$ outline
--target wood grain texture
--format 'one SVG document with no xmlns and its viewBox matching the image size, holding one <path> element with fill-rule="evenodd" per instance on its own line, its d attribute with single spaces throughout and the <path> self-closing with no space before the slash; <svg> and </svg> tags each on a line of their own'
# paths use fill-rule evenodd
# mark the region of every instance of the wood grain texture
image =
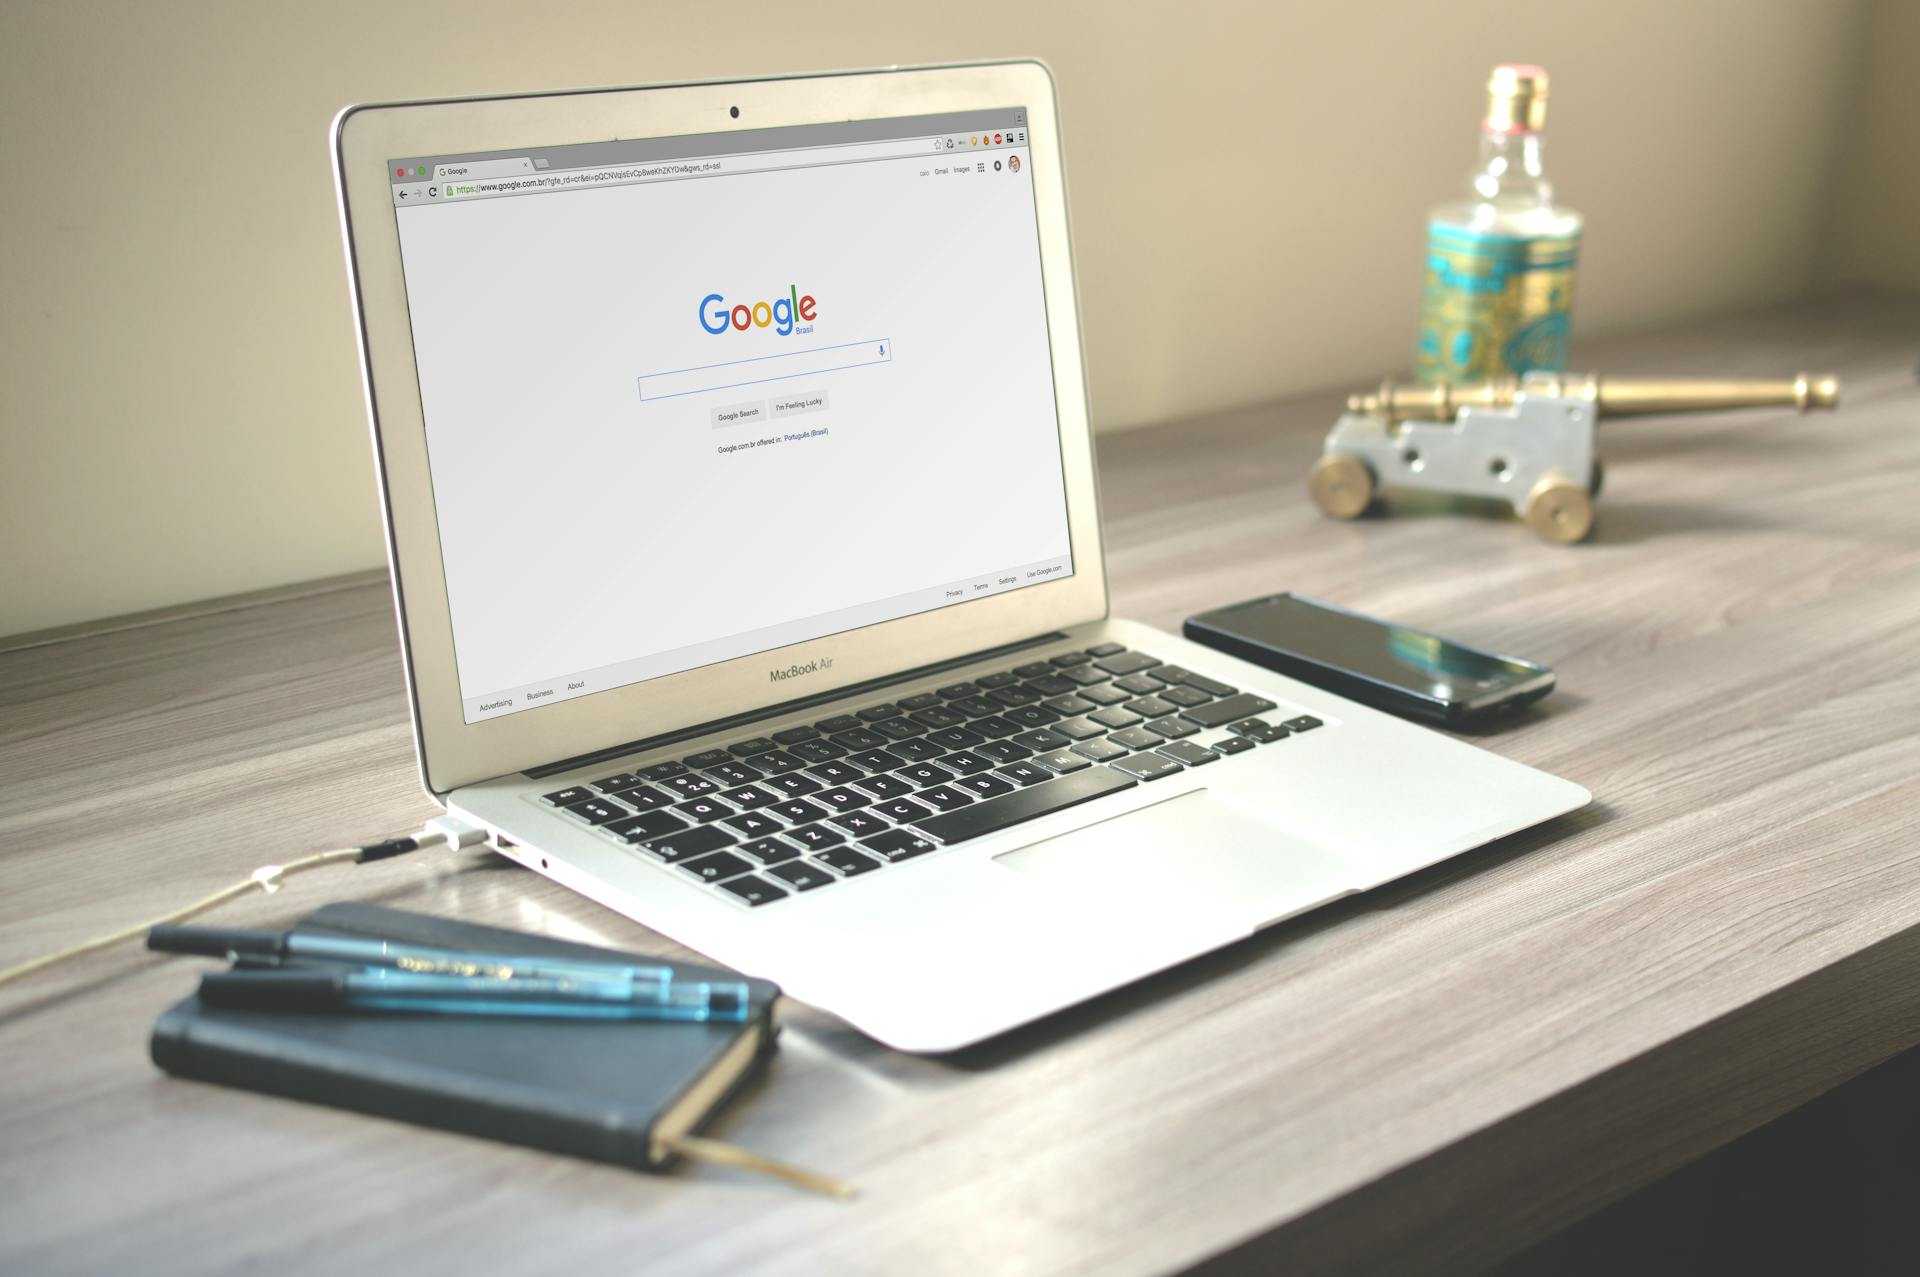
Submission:
<svg viewBox="0 0 1920 1277">
<path fill-rule="evenodd" d="M 792 1006 L 784 1048 L 764 1082 L 717 1125 L 721 1136 L 854 1179 L 866 1193 L 845 1207 L 711 1169 L 652 1177 L 162 1077 L 144 1058 L 147 1025 L 194 980 L 190 964 L 112 953 L 0 994 L 0 1271 L 565 1271 L 1147 1272 L 1373 1265 L 1466 1268 L 1508 1252 L 1920 1040 L 1920 393 L 1913 384 L 1920 301 L 1869 296 L 1714 322 L 1583 351 L 1604 371 L 1771 374 L 1837 369 L 1847 398 L 1833 417 L 1751 412 L 1604 426 L 1608 481 L 1595 542 L 1572 550 L 1539 543 L 1514 522 L 1421 511 L 1334 525 L 1306 503 L 1302 478 L 1339 401 L 1333 394 L 1103 440 L 1100 453 L 1115 611 L 1170 628 L 1199 608 L 1286 587 L 1550 661 L 1563 689 L 1521 724 L 1480 744 L 1588 785 L 1596 806 L 1300 920 L 952 1059 L 896 1056 L 811 1008 Z M 432 812 L 416 781 L 387 594 L 365 585 L 0 653 L 0 965 L 155 912 L 284 855 L 406 830 Z M 280 924 L 327 898 L 360 898 L 669 954 L 671 942 L 499 860 L 472 853 L 313 876 L 225 914 L 235 924 Z"/>
</svg>

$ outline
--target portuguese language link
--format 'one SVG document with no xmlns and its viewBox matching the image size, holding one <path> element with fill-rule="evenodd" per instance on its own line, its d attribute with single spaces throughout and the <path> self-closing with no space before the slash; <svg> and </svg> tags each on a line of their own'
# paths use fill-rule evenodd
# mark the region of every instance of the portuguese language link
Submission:
<svg viewBox="0 0 1920 1277">
<path fill-rule="evenodd" d="M 718 454 L 722 455 L 806 440 L 827 436 L 830 430 L 826 427 L 819 427 L 810 430 L 785 433 L 781 435 L 771 435 L 753 439 L 718 445 L 716 449 Z"/>
</svg>

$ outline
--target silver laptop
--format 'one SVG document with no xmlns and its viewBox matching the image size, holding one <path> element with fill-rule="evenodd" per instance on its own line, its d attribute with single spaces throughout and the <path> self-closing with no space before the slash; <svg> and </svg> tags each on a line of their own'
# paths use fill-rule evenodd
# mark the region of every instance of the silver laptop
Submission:
<svg viewBox="0 0 1920 1277">
<path fill-rule="evenodd" d="M 1042 65 L 1014 63 L 349 108 L 335 122 L 336 171 L 422 776 L 449 810 L 488 829 L 502 854 L 906 1051 L 939 1052 L 966 1045 L 1588 802 L 1585 789 L 1109 613 L 1054 88 Z"/>
</svg>

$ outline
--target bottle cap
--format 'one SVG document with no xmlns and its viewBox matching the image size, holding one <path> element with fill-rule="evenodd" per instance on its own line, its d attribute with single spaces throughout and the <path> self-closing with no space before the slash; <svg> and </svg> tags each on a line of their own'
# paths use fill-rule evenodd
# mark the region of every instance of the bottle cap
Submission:
<svg viewBox="0 0 1920 1277">
<path fill-rule="evenodd" d="M 1548 94 L 1548 74 L 1538 65 L 1508 63 L 1496 65 L 1488 81 L 1488 105 L 1483 127 L 1486 131 L 1508 134 L 1537 132 L 1544 127 Z"/>
</svg>

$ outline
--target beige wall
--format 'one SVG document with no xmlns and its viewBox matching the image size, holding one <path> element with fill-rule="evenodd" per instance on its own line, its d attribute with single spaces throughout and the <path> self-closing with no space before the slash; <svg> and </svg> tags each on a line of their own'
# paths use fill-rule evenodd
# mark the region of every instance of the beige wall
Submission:
<svg viewBox="0 0 1920 1277">
<path fill-rule="evenodd" d="M 1836 219 L 1827 265 L 1835 277 L 1894 288 L 1920 289 L 1920 79 L 1916 79 L 1916 58 L 1920 56 L 1920 4 L 1910 0 L 1874 0 L 1862 36 L 1862 57 L 1854 72 L 1858 87 L 1853 109 L 1842 126 L 1845 139 L 1843 179 L 1839 196 L 1843 214 Z"/>
<path fill-rule="evenodd" d="M 1610 0 L 1604 3 L 1041 3 L 469 3 L 392 0 L 73 3 L 0 2 L 0 535 L 0 634 L 372 566 L 382 561 L 324 145 L 327 119 L 345 101 L 771 72 L 1038 53 L 1055 66 L 1062 100 L 1096 419 L 1106 429 L 1373 376 L 1406 362 L 1412 341 L 1422 208 L 1455 191 L 1469 163 L 1484 69 L 1502 57 L 1544 61 L 1556 76 L 1550 157 L 1566 199 L 1591 217 L 1575 333 L 1613 330 L 1800 293 L 1827 257 L 1844 116 L 1858 98 L 1872 7 L 1867 0 Z M 1889 162 L 1914 194 L 1899 145 L 1893 140 L 1848 159 L 1850 179 L 1866 185 Z M 1849 264 L 1870 260 L 1898 226 L 1848 236 Z M 1876 20 L 1913 34 L 1888 0 Z"/>
</svg>

